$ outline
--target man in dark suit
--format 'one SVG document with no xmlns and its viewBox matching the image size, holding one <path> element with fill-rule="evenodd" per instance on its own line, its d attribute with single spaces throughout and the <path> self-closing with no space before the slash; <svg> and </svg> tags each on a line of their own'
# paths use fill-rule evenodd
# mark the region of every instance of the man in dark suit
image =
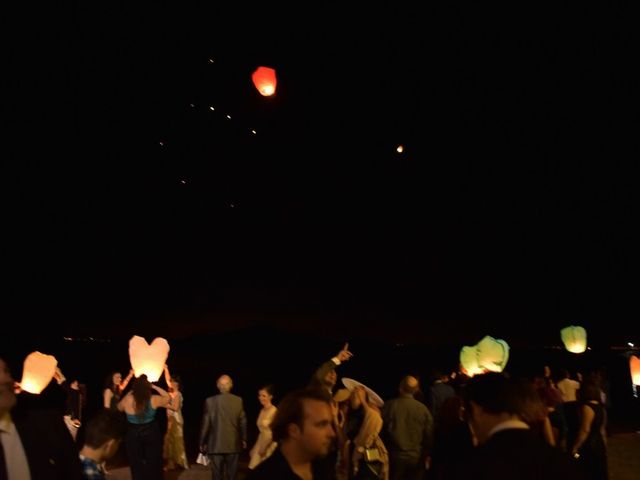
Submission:
<svg viewBox="0 0 640 480">
<path fill-rule="evenodd" d="M 213 480 L 223 479 L 223 472 L 226 467 L 229 480 L 234 480 L 237 472 L 239 454 L 247 445 L 247 421 L 241 398 L 230 393 L 233 385 L 232 379 L 227 375 L 223 375 L 218 379 L 217 384 L 220 394 L 206 398 L 200 436 L 201 451 L 208 454 L 213 466 Z"/>
<path fill-rule="evenodd" d="M 473 450 L 470 458 L 461 460 L 456 471 L 445 478 L 466 478 L 499 480 L 516 478 L 520 480 L 549 479 L 567 480 L 583 478 L 577 468 L 561 451 L 550 446 L 523 421 L 530 409 L 539 407 L 539 399 L 532 385 L 528 382 L 510 378 L 498 373 L 489 373 L 475 377 L 469 381 L 465 391 L 465 405 L 471 427 L 477 438 L 479 446 Z"/>
<path fill-rule="evenodd" d="M 14 390 L 14 381 L 5 360 L 0 359 L 0 480 L 81 480 L 81 469 L 77 450 L 63 420 L 62 413 L 39 404 L 33 395 L 23 392 L 18 403 Z"/>
</svg>

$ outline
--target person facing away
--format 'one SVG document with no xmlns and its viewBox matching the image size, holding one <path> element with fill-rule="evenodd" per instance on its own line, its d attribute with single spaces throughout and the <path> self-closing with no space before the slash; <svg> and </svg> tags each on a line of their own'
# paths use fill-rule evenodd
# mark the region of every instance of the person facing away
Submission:
<svg viewBox="0 0 640 480">
<path fill-rule="evenodd" d="M 22 392 L 18 401 L 15 392 L 15 382 L 5 361 L 0 358 L 0 478 L 4 480 L 81 480 L 81 468 L 74 443 L 59 411 L 48 409 L 43 406 L 37 408 L 29 404 L 29 393 Z"/>
<path fill-rule="evenodd" d="M 126 430 L 126 424 L 122 416 L 108 410 L 103 410 L 90 420 L 85 429 L 85 440 L 79 455 L 82 468 L 82 478 L 85 480 L 106 480 L 105 473 L 103 470 L 102 465 L 115 454 L 121 441 L 125 434 Z"/>
<path fill-rule="evenodd" d="M 434 432 L 434 423 L 433 418 L 427 407 L 412 396 L 418 391 L 420 385 L 416 377 L 406 375 L 399 384 L 399 396 L 385 403 L 383 411 L 383 440 L 388 450 L 390 462 L 390 479 L 420 478 L 425 468 L 429 464 Z"/>
<path fill-rule="evenodd" d="M 125 444 L 133 480 L 152 480 L 161 479 L 163 474 L 162 443 L 162 435 L 156 417 L 156 409 L 169 406 L 170 397 L 166 391 L 148 381 L 147 376 L 143 374 L 134 381 L 131 391 L 122 398 L 118 405 L 118 409 L 125 412 L 128 425 L 128 429 L 125 439 Z M 151 395 L 154 390 L 159 394 Z"/>
<path fill-rule="evenodd" d="M 335 466 L 322 461 L 332 450 L 336 435 L 332 409 L 325 392 L 315 389 L 305 389 L 292 392 L 285 396 L 279 404 L 277 412 L 271 425 L 273 440 L 279 445 L 274 453 L 248 474 L 247 480 L 335 480 Z"/>
<path fill-rule="evenodd" d="M 555 479 L 562 480 L 583 478 L 577 468 L 561 451 L 550 446 L 538 435 L 530 430 L 523 418 L 532 404 L 540 402 L 533 385 L 529 382 L 517 379 L 512 379 L 500 373 L 487 373 L 472 377 L 465 390 L 465 410 L 468 416 L 470 426 L 478 441 L 479 446 L 473 449 L 467 458 L 462 458 L 444 478 L 461 479 L 475 478 L 485 480 L 520 479 L 524 480 L 545 479 Z"/>
<path fill-rule="evenodd" d="M 239 454 L 247 447 L 247 421 L 242 399 L 238 396 L 230 393 L 233 386 L 232 379 L 227 375 L 222 375 L 217 381 L 217 387 L 220 393 L 205 400 L 204 409 L 200 434 L 201 453 L 207 453 L 213 466 L 212 471 L 214 480 L 222 479 L 226 468 L 229 480 L 234 480 L 237 473 Z"/>
<path fill-rule="evenodd" d="M 250 462 L 248 468 L 253 469 L 272 454 L 277 445 L 272 439 L 271 423 L 277 411 L 277 407 L 273 405 L 274 386 L 269 384 L 259 389 L 258 394 L 258 399 L 262 407 L 256 423 L 259 431 L 259 435 L 254 445 L 250 451 Z"/>
</svg>

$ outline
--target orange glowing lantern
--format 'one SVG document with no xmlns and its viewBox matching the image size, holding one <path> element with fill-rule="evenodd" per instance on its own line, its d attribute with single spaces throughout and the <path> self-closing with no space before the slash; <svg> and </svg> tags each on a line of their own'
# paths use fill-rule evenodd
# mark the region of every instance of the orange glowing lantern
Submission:
<svg viewBox="0 0 640 480">
<path fill-rule="evenodd" d="M 572 353 L 583 353 L 587 347 L 587 334 L 585 329 L 580 326 L 569 326 L 561 329 L 561 338 L 567 350 Z"/>
<path fill-rule="evenodd" d="M 277 84 L 276 71 L 272 68 L 261 66 L 256 69 L 252 75 L 252 79 L 255 86 L 261 95 L 266 96 L 271 96 L 275 94 Z"/>
<path fill-rule="evenodd" d="M 630 356 L 630 369 L 632 380 L 633 385 L 640 386 L 640 358 L 636 356 Z"/>
<path fill-rule="evenodd" d="M 130 361 L 136 377 L 145 374 L 150 382 L 154 382 L 158 381 L 163 372 L 170 349 L 168 342 L 163 338 L 155 338 L 150 346 L 145 339 L 139 336 L 133 336 L 129 342 L 129 351 Z"/>
<path fill-rule="evenodd" d="M 47 387 L 54 375 L 57 364 L 56 358 L 50 355 L 43 354 L 37 351 L 31 353 L 26 357 L 24 362 L 22 379 L 20 385 L 22 390 L 35 394 L 39 394 Z"/>
</svg>

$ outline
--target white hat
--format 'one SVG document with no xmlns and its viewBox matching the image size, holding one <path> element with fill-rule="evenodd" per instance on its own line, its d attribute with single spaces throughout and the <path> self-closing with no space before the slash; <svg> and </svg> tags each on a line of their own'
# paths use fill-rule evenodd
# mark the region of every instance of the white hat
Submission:
<svg viewBox="0 0 640 480">
<path fill-rule="evenodd" d="M 365 385 L 353 379 L 349 378 L 343 377 L 342 382 L 349 391 L 353 391 L 357 387 L 363 387 L 367 394 L 368 400 L 373 404 L 379 407 L 383 407 L 384 403 L 383 399 L 375 392 L 371 389 Z"/>
</svg>

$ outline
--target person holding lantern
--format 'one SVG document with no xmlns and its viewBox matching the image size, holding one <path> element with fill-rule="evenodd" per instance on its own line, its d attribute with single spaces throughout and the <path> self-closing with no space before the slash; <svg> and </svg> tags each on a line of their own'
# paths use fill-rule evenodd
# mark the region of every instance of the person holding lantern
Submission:
<svg viewBox="0 0 640 480">
<path fill-rule="evenodd" d="M 35 408 L 25 396 L 34 396 L 26 391 L 21 392 L 19 402 L 15 392 L 16 384 L 5 361 L 0 358 L 0 478 L 8 480 L 32 480 L 40 479 L 55 480 L 81 480 L 81 469 L 76 448 L 59 412 L 44 408 Z M 23 374 L 23 383 L 28 379 Z"/>
<path fill-rule="evenodd" d="M 189 468 L 185 450 L 184 437 L 184 419 L 182 413 L 182 407 L 183 401 L 181 380 L 176 376 L 171 376 L 167 364 L 164 368 L 165 379 L 169 389 L 170 401 L 166 408 L 167 418 L 167 430 L 164 439 L 163 455 L 167 470 L 171 470 L 175 469 L 177 465 L 185 469 Z"/>
<path fill-rule="evenodd" d="M 134 375 L 133 369 L 131 369 L 127 377 L 123 380 L 120 372 L 112 372 L 107 378 L 103 392 L 103 404 L 104 408 L 116 411 L 118 410 L 118 403 L 120 400 L 123 392 Z"/>
<path fill-rule="evenodd" d="M 161 479 L 163 475 L 162 440 L 161 432 L 155 417 L 158 408 L 168 406 L 171 399 L 166 391 L 148 381 L 147 377 L 144 373 L 134 381 L 131 391 L 121 399 L 118 405 L 118 409 L 126 414 L 129 427 L 125 439 L 125 443 L 133 480 L 154 480 Z M 158 395 L 151 395 L 155 389 Z"/>
</svg>

